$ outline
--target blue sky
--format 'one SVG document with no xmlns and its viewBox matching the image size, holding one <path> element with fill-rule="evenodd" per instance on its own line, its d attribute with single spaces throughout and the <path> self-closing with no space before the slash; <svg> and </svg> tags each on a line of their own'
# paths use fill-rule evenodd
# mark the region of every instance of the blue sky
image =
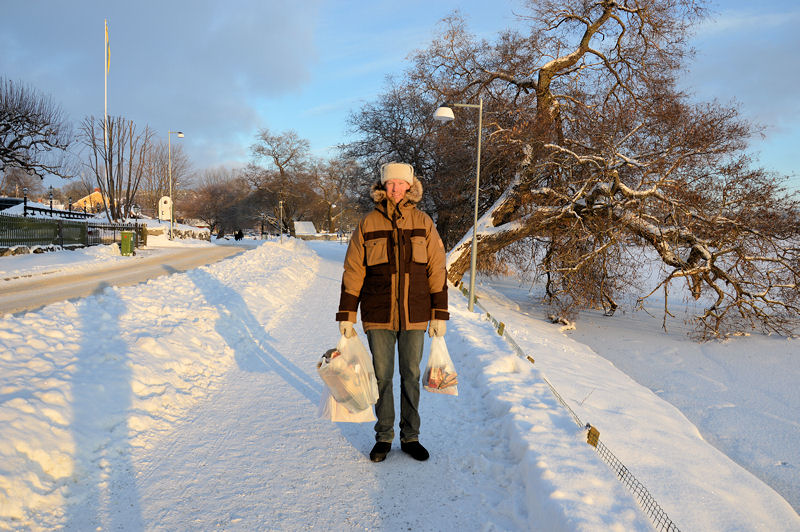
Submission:
<svg viewBox="0 0 800 532">
<path fill-rule="evenodd" d="M 473 33 L 491 39 L 498 31 L 518 23 L 512 10 L 521 11 L 519 1 L 507 0 L 361 1 L 166 1 L 143 0 L 135 2 L 4 0 L 0 28 L 0 75 L 30 85 L 52 96 L 76 125 L 87 115 L 103 116 L 103 19 L 108 19 L 111 48 L 111 67 L 108 85 L 109 114 L 126 116 L 141 125 L 148 124 L 165 140 L 168 130 L 182 130 L 186 137 L 180 141 L 196 169 L 245 164 L 249 159 L 249 149 L 259 128 L 267 127 L 276 132 L 293 129 L 310 141 L 313 153 L 322 157 L 335 154 L 329 148 L 346 140 L 346 116 L 382 91 L 386 76 L 403 71 L 408 54 L 430 43 L 442 18 L 459 8 Z M 697 29 L 693 43 L 699 52 L 686 76 L 686 88 L 702 99 L 719 98 L 722 102 L 738 101 L 744 115 L 766 126 L 766 136 L 754 140 L 753 150 L 763 166 L 787 175 L 798 174 L 795 152 L 800 140 L 800 100 L 796 96 L 800 75 L 795 51 L 800 48 L 800 6 L 789 0 L 764 0 L 757 6 L 747 0 L 714 1 L 714 17 Z M 792 181 L 800 189 L 800 177 Z"/>
</svg>

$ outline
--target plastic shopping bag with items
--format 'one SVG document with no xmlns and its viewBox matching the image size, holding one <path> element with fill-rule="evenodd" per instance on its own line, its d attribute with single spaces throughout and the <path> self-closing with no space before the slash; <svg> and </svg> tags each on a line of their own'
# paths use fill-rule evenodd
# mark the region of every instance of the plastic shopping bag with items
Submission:
<svg viewBox="0 0 800 532">
<path fill-rule="evenodd" d="M 349 338 L 342 336 L 336 348 L 326 352 L 317 364 L 318 373 L 327 386 L 327 393 L 323 395 L 319 411 L 321 416 L 334 421 L 366 422 L 375 420 L 371 407 L 378 400 L 378 390 L 371 357 L 357 336 Z M 346 415 L 346 411 L 353 416 Z"/>
<path fill-rule="evenodd" d="M 347 408 L 335 400 L 328 389 L 326 388 L 324 392 L 319 406 L 318 413 L 319 417 L 335 422 L 347 422 L 354 423 L 373 422 L 377 420 L 372 405 L 360 411 L 354 413 L 350 412 Z"/>
<path fill-rule="evenodd" d="M 431 340 L 431 346 L 427 364 L 422 380 L 424 389 L 431 392 L 458 396 L 457 383 L 458 383 L 456 370 L 450 357 L 443 337 L 433 337 Z"/>
</svg>

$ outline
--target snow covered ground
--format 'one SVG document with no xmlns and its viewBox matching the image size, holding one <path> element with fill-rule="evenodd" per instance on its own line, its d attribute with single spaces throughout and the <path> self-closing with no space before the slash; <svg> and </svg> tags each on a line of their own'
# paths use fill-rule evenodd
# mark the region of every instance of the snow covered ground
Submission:
<svg viewBox="0 0 800 532">
<path fill-rule="evenodd" d="M 599 428 L 600 436 L 682 530 L 799 530 L 800 441 L 797 339 L 752 337 L 698 346 L 679 333 L 668 336 L 635 314 L 608 319 L 590 316 L 567 334 L 541 319 L 526 290 L 507 280 L 480 281 L 481 301 L 537 363 L 519 358 L 484 316 L 467 312 L 464 296 L 452 289 L 447 343 L 459 373 L 459 397 L 422 393 L 422 440 L 433 456 L 418 464 L 395 448 L 384 463 L 372 464 L 366 456 L 373 442 L 372 424 L 333 424 L 315 417 L 323 386 L 314 369 L 317 358 L 337 341 L 335 314 L 345 245 L 284 239 L 284 243 L 244 240 L 253 250 L 213 265 L 124 288 L 109 287 L 100 295 L 50 305 L 36 312 L 0 317 L 0 529 L 245 530 L 650 530 L 652 524 L 542 380 L 546 376 L 578 416 Z M 19 276 L 13 272 L 86 269 L 109 258 L 98 248 L 84 252 L 63 252 L 23 257 L 0 258 L 0 280 Z"/>
</svg>

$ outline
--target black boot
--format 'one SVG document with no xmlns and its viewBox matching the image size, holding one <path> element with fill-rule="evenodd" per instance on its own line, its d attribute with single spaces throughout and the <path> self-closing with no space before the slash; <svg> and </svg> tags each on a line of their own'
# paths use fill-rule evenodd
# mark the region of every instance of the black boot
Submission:
<svg viewBox="0 0 800 532">
<path fill-rule="evenodd" d="M 424 461 L 429 458 L 429 454 L 427 450 L 417 441 L 412 441 L 410 442 L 401 442 L 401 450 L 409 455 L 416 460 L 420 461 Z"/>
<path fill-rule="evenodd" d="M 391 449 L 391 442 L 382 442 L 378 441 L 374 446 L 370 453 L 370 460 L 374 462 L 380 462 L 384 460 Z"/>
</svg>

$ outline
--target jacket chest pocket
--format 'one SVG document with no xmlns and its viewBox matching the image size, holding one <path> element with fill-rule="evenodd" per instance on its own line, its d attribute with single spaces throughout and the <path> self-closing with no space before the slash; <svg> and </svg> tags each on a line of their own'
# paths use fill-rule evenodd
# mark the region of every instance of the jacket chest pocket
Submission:
<svg viewBox="0 0 800 532">
<path fill-rule="evenodd" d="M 412 262 L 426 264 L 428 259 L 427 254 L 427 250 L 426 246 L 425 237 L 421 236 L 411 237 L 412 258 Z"/>
<path fill-rule="evenodd" d="M 387 238 L 378 238 L 365 241 L 365 255 L 366 265 L 370 266 L 387 263 L 389 263 Z"/>
</svg>

